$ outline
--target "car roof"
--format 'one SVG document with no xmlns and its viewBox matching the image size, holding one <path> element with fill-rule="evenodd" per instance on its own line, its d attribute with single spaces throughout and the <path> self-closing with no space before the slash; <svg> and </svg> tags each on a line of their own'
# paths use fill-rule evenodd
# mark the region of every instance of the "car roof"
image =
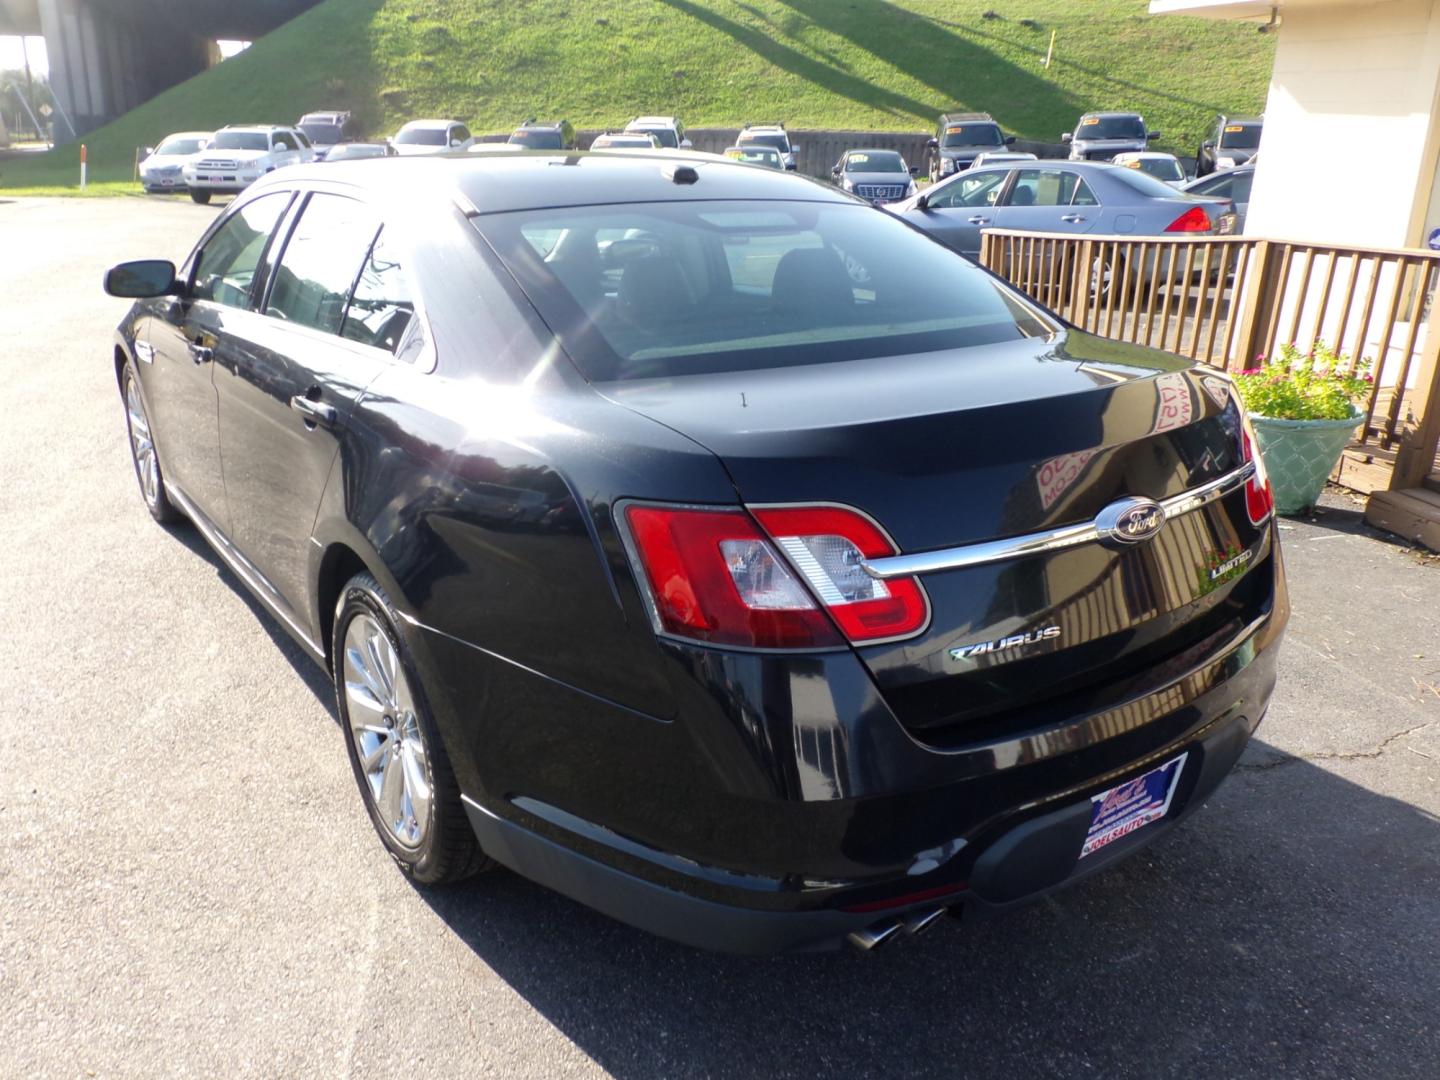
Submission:
<svg viewBox="0 0 1440 1080">
<path fill-rule="evenodd" d="M 766 123 L 764 124 L 747 124 L 742 132 L 769 132 L 786 133 L 783 123 Z"/>
<path fill-rule="evenodd" d="M 214 137 L 215 131 L 182 131 L 167 134 L 161 139 L 161 143 L 174 139 L 191 138 L 209 139 Z"/>
<path fill-rule="evenodd" d="M 562 120 L 550 122 L 544 122 L 531 119 L 520 122 L 515 129 L 558 129 L 565 125 L 567 121 Z"/>
<path fill-rule="evenodd" d="M 462 124 L 463 122 L 451 119 L 416 119 L 403 124 L 400 130 L 404 130 L 408 128 L 414 129 L 418 129 L 442 127 L 447 127 L 458 124 Z"/>
<path fill-rule="evenodd" d="M 1141 118 L 1143 115 L 1135 111 L 1093 111 L 1082 114 L 1082 118 L 1092 117 L 1099 118 L 1122 117 L 1134 117 Z"/>
<path fill-rule="evenodd" d="M 696 152 L 616 149 L 596 151 L 531 151 L 497 154 L 450 153 L 293 166 L 264 177 L 251 191 L 309 181 L 351 184 L 404 204 L 414 204 L 416 189 L 427 188 L 434 195 L 450 194 L 450 201 L 479 214 L 565 206 L 644 202 L 720 200 L 775 200 L 852 203 L 852 199 L 828 184 L 787 172 L 757 169 L 714 155 Z M 680 166 L 693 166 L 699 177 L 695 183 L 677 183 L 673 177 Z"/>
<path fill-rule="evenodd" d="M 847 155 L 856 153 L 875 154 L 893 154 L 897 156 L 903 156 L 901 151 L 891 148 L 854 147 L 843 152 Z"/>
<path fill-rule="evenodd" d="M 1173 159 L 1178 160 L 1174 154 L 1166 152 L 1154 151 L 1129 151 L 1114 155 L 1116 160 L 1123 158 L 1129 160 L 1140 160 Z"/>
<path fill-rule="evenodd" d="M 957 121 L 978 122 L 995 122 L 991 114 L 984 112 L 975 112 L 949 112 L 942 114 L 940 119 L 945 122 Z"/>
<path fill-rule="evenodd" d="M 667 127 L 674 126 L 678 123 L 678 117 L 672 116 L 638 116 L 630 122 L 628 126 L 640 125 L 655 126 L 663 126 Z"/>
<path fill-rule="evenodd" d="M 352 115 L 349 111 L 335 110 L 322 110 L 304 114 L 298 122 L 302 123 L 311 121 L 318 122 L 340 122 Z"/>
<path fill-rule="evenodd" d="M 277 131 L 291 131 L 295 129 L 288 125 L 254 124 L 230 124 L 218 129 L 216 133 L 220 131 L 263 133 L 271 133 Z"/>
</svg>

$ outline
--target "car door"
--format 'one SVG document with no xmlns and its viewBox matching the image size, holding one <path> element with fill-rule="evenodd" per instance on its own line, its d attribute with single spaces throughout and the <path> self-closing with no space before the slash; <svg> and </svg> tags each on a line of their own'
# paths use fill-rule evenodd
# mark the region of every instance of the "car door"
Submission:
<svg viewBox="0 0 1440 1080">
<path fill-rule="evenodd" d="M 1002 168 L 990 170 L 970 170 L 943 184 L 925 199 L 925 206 L 912 212 L 916 224 L 959 252 L 974 257 L 979 255 L 981 230 L 995 224 L 996 208 L 1012 170 Z"/>
<path fill-rule="evenodd" d="M 186 297 L 165 298 L 149 323 L 147 337 L 152 369 L 144 380 L 156 441 L 169 483 L 222 532 L 229 531 L 220 450 L 213 358 L 219 342 L 229 325 L 253 308 L 257 271 L 291 199 L 290 192 L 275 192 L 247 201 L 229 211 L 203 239 L 189 265 Z"/>
<path fill-rule="evenodd" d="M 1093 228 L 1099 216 L 1099 204 L 1090 188 L 1074 170 L 1055 167 L 1017 169 L 996 213 L 994 227 L 1030 231 L 1085 233 Z"/>
<path fill-rule="evenodd" d="M 293 136 L 284 132 L 277 132 L 272 135 L 271 147 L 272 157 L 271 168 L 281 168 L 298 163 L 300 159 L 298 144 Z"/>
<path fill-rule="evenodd" d="M 327 191 L 314 191 L 297 200 L 282 242 L 274 245 L 266 260 L 263 309 L 249 313 L 227 333 L 216 356 L 220 442 L 233 542 L 283 608 L 308 616 L 308 545 L 316 512 L 354 402 L 386 364 L 386 354 L 372 344 L 345 335 L 353 294 L 380 224 L 373 210 L 361 200 Z"/>
</svg>

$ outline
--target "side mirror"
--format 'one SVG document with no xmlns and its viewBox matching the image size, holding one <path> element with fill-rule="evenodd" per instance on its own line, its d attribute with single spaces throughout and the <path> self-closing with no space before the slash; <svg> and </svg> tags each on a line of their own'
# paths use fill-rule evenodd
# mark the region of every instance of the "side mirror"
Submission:
<svg viewBox="0 0 1440 1080">
<path fill-rule="evenodd" d="M 1202 145 L 1202 149 L 1209 151 L 1216 149 L 1214 143 L 1210 141 L 1205 141 Z"/>
<path fill-rule="evenodd" d="M 146 146 L 141 149 L 141 159 L 147 158 L 153 155 L 155 151 L 155 148 L 151 146 Z"/>
<path fill-rule="evenodd" d="M 172 293 L 176 288 L 176 266 L 167 260 L 139 260 L 120 264 L 112 268 L 105 274 L 103 286 L 106 293 L 113 296 L 132 299 L 158 297 Z"/>
<path fill-rule="evenodd" d="M 1012 146 L 1016 141 L 1016 136 L 1013 135 L 1004 137 L 1004 143 L 1008 146 Z"/>
<path fill-rule="evenodd" d="M 1160 137 L 1161 133 L 1157 131 L 1149 131 L 1146 136 L 1147 141 L 1156 139 Z"/>
<path fill-rule="evenodd" d="M 1061 142 L 1067 144 L 1072 141 L 1072 133 L 1066 132 L 1061 134 Z"/>
<path fill-rule="evenodd" d="M 913 177 L 918 176 L 919 172 L 919 167 L 913 165 L 908 167 L 909 175 Z"/>
<path fill-rule="evenodd" d="M 693 142 L 688 138 L 683 138 L 679 144 L 679 148 L 688 150 L 693 148 Z"/>
<path fill-rule="evenodd" d="M 452 148 L 459 148 L 462 144 L 462 140 L 457 137 L 452 137 L 449 142 L 449 146 Z"/>
<path fill-rule="evenodd" d="M 928 194 L 919 194 L 915 203 L 915 208 L 922 211 L 927 210 L 929 206 L 929 198 Z"/>
<path fill-rule="evenodd" d="M 927 149 L 934 149 L 939 147 L 938 139 L 934 138 L 927 139 L 926 145 Z"/>
</svg>

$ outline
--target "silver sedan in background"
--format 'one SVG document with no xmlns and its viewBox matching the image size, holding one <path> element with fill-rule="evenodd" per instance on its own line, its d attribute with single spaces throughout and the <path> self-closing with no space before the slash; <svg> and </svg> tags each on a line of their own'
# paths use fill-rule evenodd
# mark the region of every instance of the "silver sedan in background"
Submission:
<svg viewBox="0 0 1440 1080">
<path fill-rule="evenodd" d="M 1149 236 L 1173 234 L 1221 234 L 1235 231 L 1235 216 L 1229 200 L 1196 199 L 1140 171 L 1100 162 L 1041 161 L 991 165 L 966 170 L 887 208 L 971 258 L 979 255 L 982 229 L 997 228 L 1060 233 Z"/>
</svg>

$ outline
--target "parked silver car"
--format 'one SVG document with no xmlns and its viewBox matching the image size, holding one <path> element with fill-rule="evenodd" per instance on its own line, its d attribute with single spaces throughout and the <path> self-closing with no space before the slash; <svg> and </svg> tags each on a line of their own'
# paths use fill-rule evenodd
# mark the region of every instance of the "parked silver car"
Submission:
<svg viewBox="0 0 1440 1080">
<path fill-rule="evenodd" d="M 1192 181 L 1181 188 L 1192 196 L 1226 199 L 1232 202 L 1237 219 L 1236 233 L 1243 233 L 1246 219 L 1255 169 L 1252 164 L 1221 171 Z"/>
<path fill-rule="evenodd" d="M 157 147 L 144 149 L 138 168 L 140 181 L 145 191 L 150 193 L 183 192 L 187 189 L 182 173 L 183 166 L 193 157 L 205 149 L 213 137 L 214 132 L 179 132 L 167 136 Z"/>
<path fill-rule="evenodd" d="M 1138 170 L 1097 162 L 1039 162 L 974 167 L 889 208 L 962 253 L 973 257 L 979 254 L 982 230 L 988 227 L 1064 233 L 1129 234 L 1138 236 L 1183 233 L 1222 233 L 1234 231 L 1234 214 L 1228 202 L 1196 199 Z"/>
<path fill-rule="evenodd" d="M 831 171 L 832 181 L 844 190 L 878 205 L 899 201 L 915 193 L 914 176 L 918 169 L 909 166 L 897 151 L 880 149 L 854 149 L 845 151 Z"/>
</svg>

